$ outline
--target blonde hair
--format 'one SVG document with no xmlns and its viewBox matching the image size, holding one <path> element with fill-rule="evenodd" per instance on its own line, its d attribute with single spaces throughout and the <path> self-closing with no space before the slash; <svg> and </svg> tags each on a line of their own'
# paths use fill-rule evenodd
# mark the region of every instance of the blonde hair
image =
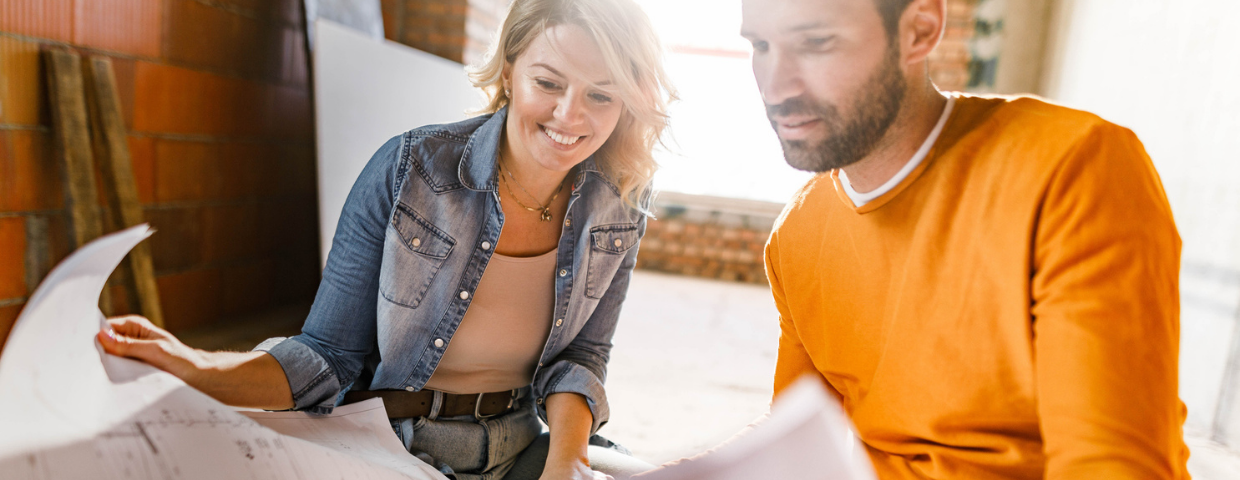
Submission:
<svg viewBox="0 0 1240 480">
<path fill-rule="evenodd" d="M 649 195 L 650 181 L 658 165 L 651 152 L 660 141 L 668 123 L 667 107 L 677 97 L 662 65 L 662 49 L 648 17 L 632 0 L 514 0 L 490 51 L 480 64 L 470 68 L 469 75 L 474 85 L 485 92 L 489 100 L 480 113 L 495 113 L 511 102 L 503 87 L 503 70 L 526 50 L 536 36 L 557 25 L 574 25 L 586 31 L 599 47 L 624 106 L 623 112 L 611 135 L 594 155 L 600 169 L 619 189 L 622 201 L 639 209 L 646 208 L 638 202 Z"/>
</svg>

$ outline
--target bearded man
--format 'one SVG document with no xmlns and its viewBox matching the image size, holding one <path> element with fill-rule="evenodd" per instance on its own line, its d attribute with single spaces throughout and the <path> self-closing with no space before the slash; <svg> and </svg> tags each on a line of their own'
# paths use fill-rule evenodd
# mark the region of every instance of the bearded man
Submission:
<svg viewBox="0 0 1240 480">
<path fill-rule="evenodd" d="M 1182 426 L 1187 412 L 1177 393 L 1179 330 L 1178 271 L 1181 245 L 1159 177 L 1135 134 L 1092 115 L 1029 98 L 995 98 L 940 93 L 928 76 L 927 59 L 944 32 L 945 0 L 743 0 L 743 35 L 753 43 L 753 73 L 790 165 L 819 173 L 795 195 L 776 225 L 766 249 L 767 270 L 782 326 L 775 382 L 776 394 L 805 373 L 820 377 L 848 411 L 881 479 L 1111 479 L 1187 479 Z"/>
</svg>

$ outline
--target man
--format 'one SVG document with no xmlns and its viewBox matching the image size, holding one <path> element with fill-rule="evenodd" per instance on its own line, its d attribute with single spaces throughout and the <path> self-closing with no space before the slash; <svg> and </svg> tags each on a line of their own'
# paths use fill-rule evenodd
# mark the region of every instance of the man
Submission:
<svg viewBox="0 0 1240 480">
<path fill-rule="evenodd" d="M 753 43 L 753 71 L 790 165 L 819 173 L 796 195 L 779 220 L 767 246 L 766 263 L 782 329 L 775 381 L 777 394 L 803 374 L 818 375 L 846 407 L 881 479 L 1186 478 L 1187 449 L 1181 437 L 1186 410 L 1177 395 L 1179 238 L 1157 173 L 1135 135 L 1096 116 L 1028 98 L 989 98 L 940 93 L 928 77 L 927 58 L 942 37 L 946 8 L 944 0 L 743 0 L 743 35 Z"/>
</svg>

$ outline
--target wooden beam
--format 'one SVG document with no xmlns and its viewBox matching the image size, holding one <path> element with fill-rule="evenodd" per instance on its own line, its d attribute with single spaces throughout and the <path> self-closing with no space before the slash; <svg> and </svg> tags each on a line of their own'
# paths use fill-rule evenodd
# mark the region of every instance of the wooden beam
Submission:
<svg viewBox="0 0 1240 480">
<path fill-rule="evenodd" d="M 144 223 L 144 216 L 138 195 L 116 81 L 111 61 L 105 57 L 91 57 L 87 63 L 86 77 L 89 83 L 88 94 L 92 99 L 90 113 L 93 136 L 102 169 L 106 196 L 119 230 Z M 164 324 L 149 242 L 142 242 L 130 251 L 123 266 L 127 271 L 124 280 L 131 310 L 144 316 L 162 328 Z"/>
<path fill-rule="evenodd" d="M 44 52 L 56 150 L 63 160 L 67 199 L 75 248 L 79 248 L 102 234 L 102 226 L 98 204 L 98 196 L 88 123 L 80 56 L 74 52 L 62 50 L 48 50 Z M 106 313 L 111 313 L 111 298 L 106 291 L 100 300 L 100 307 Z"/>
</svg>

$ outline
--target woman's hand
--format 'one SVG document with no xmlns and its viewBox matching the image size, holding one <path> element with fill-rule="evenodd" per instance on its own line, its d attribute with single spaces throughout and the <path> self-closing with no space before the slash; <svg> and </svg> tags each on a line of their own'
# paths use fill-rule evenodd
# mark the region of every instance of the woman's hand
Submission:
<svg viewBox="0 0 1240 480">
<path fill-rule="evenodd" d="M 96 336 L 105 351 L 114 355 L 136 359 L 149 364 L 191 383 L 203 358 L 202 352 L 187 346 L 167 331 L 154 325 L 146 318 L 134 315 L 108 319 L 105 325 Z"/>
<path fill-rule="evenodd" d="M 189 385 L 228 405 L 275 410 L 293 409 L 294 404 L 286 375 L 277 360 L 264 352 L 209 352 L 192 348 L 184 344 L 167 331 L 155 326 L 148 319 L 138 316 L 127 316 L 108 319 L 105 327 L 96 336 L 107 353 L 140 360 L 180 378 Z"/>
<path fill-rule="evenodd" d="M 557 461 L 549 458 L 540 479 L 541 480 L 614 480 L 611 476 L 592 470 L 586 462 L 581 460 L 569 461 Z"/>
</svg>

